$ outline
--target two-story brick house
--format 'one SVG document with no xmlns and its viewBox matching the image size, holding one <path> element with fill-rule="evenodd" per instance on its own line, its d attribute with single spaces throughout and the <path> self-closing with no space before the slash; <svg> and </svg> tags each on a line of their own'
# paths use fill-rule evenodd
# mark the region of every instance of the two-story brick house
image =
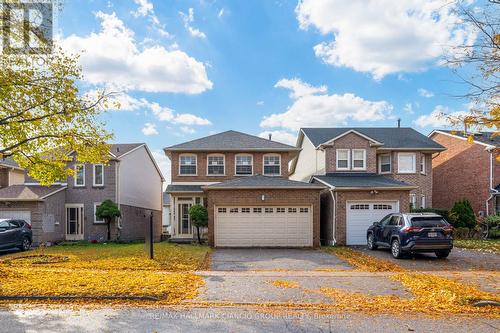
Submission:
<svg viewBox="0 0 500 333">
<path fill-rule="evenodd" d="M 324 186 L 302 182 L 288 180 L 288 163 L 300 152 L 299 148 L 235 131 L 228 131 L 165 148 L 165 152 L 171 161 L 171 173 L 172 183 L 166 188 L 171 197 L 171 213 L 172 237 L 176 239 L 197 237 L 188 214 L 191 205 L 198 203 L 205 205 L 209 211 L 208 240 L 211 246 L 222 247 L 280 246 L 289 247 L 311 247 L 319 245 L 319 221 L 320 197 L 319 193 Z"/>
<path fill-rule="evenodd" d="M 476 215 L 481 216 L 494 214 L 500 211 L 500 163 L 497 159 L 500 146 L 500 137 L 494 135 L 490 132 L 464 133 L 464 131 L 434 130 L 429 137 L 448 149 L 435 156 L 433 166 L 433 184 L 434 206 L 445 209 L 451 209 L 456 201 L 466 198 L 470 201 Z M 467 141 L 471 134 L 473 138 L 472 142 Z"/>
<path fill-rule="evenodd" d="M 94 240 L 103 241 L 107 239 L 107 227 L 104 221 L 97 218 L 95 214 L 97 208 L 102 201 L 109 199 L 118 203 L 122 216 L 111 224 L 111 238 L 126 241 L 144 239 L 150 215 L 153 212 L 156 239 L 160 239 L 162 218 L 162 189 L 163 177 L 151 153 L 145 144 L 112 144 L 110 148 L 110 159 L 108 164 L 78 164 L 72 154 L 73 161 L 68 164 L 68 168 L 75 168 L 76 176 L 49 186 L 42 186 L 26 174 L 22 183 L 12 185 L 0 189 L 0 216 L 4 217 L 24 219 L 32 225 L 34 244 L 64 240 Z"/>
<path fill-rule="evenodd" d="M 410 128 L 397 128 L 304 128 L 300 130 L 297 145 L 301 150 L 300 154 L 291 162 L 290 179 L 323 184 L 329 188 L 321 194 L 321 239 L 325 244 L 336 244 L 358 245 L 366 243 L 366 229 L 375 221 L 392 212 L 408 211 L 410 207 L 431 207 L 433 202 L 432 193 L 432 154 L 446 149 L 425 136 Z"/>
</svg>

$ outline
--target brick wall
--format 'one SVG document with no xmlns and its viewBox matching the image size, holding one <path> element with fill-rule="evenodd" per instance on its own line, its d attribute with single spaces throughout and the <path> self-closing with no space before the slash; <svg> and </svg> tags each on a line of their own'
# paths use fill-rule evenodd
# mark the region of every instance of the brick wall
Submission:
<svg viewBox="0 0 500 333">
<path fill-rule="evenodd" d="M 6 168 L 1 168 L 0 166 L 0 188 L 4 187 L 9 186 L 9 170 Z"/>
<path fill-rule="evenodd" d="M 431 138 L 448 149 L 447 150 L 435 155 L 433 167 L 433 185 L 434 207 L 440 208 L 451 209 L 456 201 L 466 198 L 470 201 L 475 213 L 486 210 L 485 203 L 489 196 L 490 153 L 485 150 L 485 145 L 471 144 L 466 141 L 446 135 L 435 133 Z M 497 170 L 500 166 L 499 162 L 495 160 L 495 167 L 496 181 L 500 181 L 500 169 L 497 174 Z M 494 183 L 493 186 L 498 185 Z"/>
<path fill-rule="evenodd" d="M 121 224 L 122 228 L 119 233 L 120 235 L 119 239 L 123 241 L 143 240 L 146 238 L 149 227 L 149 223 L 151 210 L 143 208 L 124 205 L 120 205 L 120 209 L 122 214 Z M 162 227 L 162 212 L 160 211 L 153 210 L 153 226 L 154 228 L 153 233 L 155 241 L 159 241 L 161 237 Z"/>
<path fill-rule="evenodd" d="M 327 173 L 332 172 L 352 172 L 373 173 L 377 173 L 376 152 L 376 148 L 370 146 L 370 142 L 366 139 L 354 133 L 350 133 L 336 140 L 333 145 L 329 146 L 325 148 L 326 170 Z M 336 149 L 366 149 L 366 170 L 360 171 L 353 170 L 349 170 L 345 171 L 341 170 L 340 171 L 336 170 Z M 351 160 L 352 158 L 352 150 L 351 152 Z"/>
<path fill-rule="evenodd" d="M 225 156 L 225 176 L 207 176 L 207 156 L 210 155 L 205 152 L 182 152 L 188 154 L 195 154 L 197 157 L 197 176 L 179 176 L 179 156 L 183 153 L 175 152 L 170 152 L 169 156 L 171 160 L 171 170 L 172 182 L 219 182 L 235 178 L 235 156 L 239 153 L 231 152 L 226 152 L 222 154 Z M 246 152 L 242 151 L 241 153 L 253 155 L 253 174 L 263 174 L 263 156 L 267 153 L 257 152 Z M 281 157 L 281 176 L 287 178 L 288 178 L 288 174 L 289 152 L 284 152 L 280 153 Z"/>
<path fill-rule="evenodd" d="M 309 189 L 299 190 L 295 189 L 285 190 L 265 190 L 213 190 L 207 191 L 209 222 L 208 228 L 209 230 L 208 235 L 209 245 L 214 246 L 214 206 L 226 205 L 229 206 L 233 205 L 238 206 L 242 205 L 247 206 L 257 205 L 258 206 L 268 206 L 283 205 L 287 206 L 294 205 L 313 205 L 313 246 L 317 248 L 320 244 L 320 190 L 314 189 Z M 266 198 L 265 202 L 261 200 L 263 194 Z"/>
</svg>

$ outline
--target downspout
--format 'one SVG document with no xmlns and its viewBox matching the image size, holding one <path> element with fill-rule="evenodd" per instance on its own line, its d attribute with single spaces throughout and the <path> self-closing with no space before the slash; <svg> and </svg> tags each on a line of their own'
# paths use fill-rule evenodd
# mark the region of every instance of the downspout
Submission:
<svg viewBox="0 0 500 333">
<path fill-rule="evenodd" d="M 490 156 L 490 166 L 489 185 L 489 190 L 490 194 L 488 198 L 485 203 L 486 209 L 486 216 L 490 215 L 489 214 L 489 204 L 490 200 L 496 196 L 499 192 L 495 189 L 493 187 L 493 154 L 494 148 L 487 149 L 489 150 Z"/>
</svg>

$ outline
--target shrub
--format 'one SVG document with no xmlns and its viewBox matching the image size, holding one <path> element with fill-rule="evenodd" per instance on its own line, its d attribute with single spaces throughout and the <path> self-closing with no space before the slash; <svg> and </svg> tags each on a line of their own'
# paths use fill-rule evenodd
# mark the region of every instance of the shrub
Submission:
<svg viewBox="0 0 500 333">
<path fill-rule="evenodd" d="M 198 242 L 201 244 L 200 227 L 206 227 L 208 224 L 208 213 L 207 209 L 203 206 L 199 204 L 194 204 L 189 210 L 189 215 L 191 219 L 193 224 L 197 229 Z"/>
<path fill-rule="evenodd" d="M 458 227 L 453 230 L 453 236 L 458 239 L 467 239 L 469 238 L 470 230 L 469 228 L 465 227 Z"/>
<path fill-rule="evenodd" d="M 498 215 L 489 215 L 484 221 L 485 224 L 490 228 L 496 228 L 500 226 L 500 216 Z"/>
<path fill-rule="evenodd" d="M 473 211 L 472 207 L 470 203 L 467 199 L 465 199 L 456 202 L 450 212 L 456 215 L 456 221 L 450 221 L 455 228 L 467 227 L 468 228 L 474 228 L 476 225 L 476 218 Z"/>
</svg>

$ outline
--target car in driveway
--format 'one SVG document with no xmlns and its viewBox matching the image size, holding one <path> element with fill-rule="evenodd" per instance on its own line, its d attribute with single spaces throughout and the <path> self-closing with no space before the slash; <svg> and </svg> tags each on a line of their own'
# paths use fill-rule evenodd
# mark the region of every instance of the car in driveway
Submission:
<svg viewBox="0 0 500 333">
<path fill-rule="evenodd" d="M 380 221 L 375 222 L 367 229 L 367 245 L 370 250 L 375 250 L 379 247 L 391 248 L 392 256 L 399 259 L 412 252 L 434 252 L 438 258 L 446 258 L 453 247 L 452 227 L 442 216 L 432 213 L 394 213 L 386 216 Z"/>
<path fill-rule="evenodd" d="M 8 249 L 16 247 L 23 251 L 28 251 L 31 247 L 33 237 L 32 234 L 31 225 L 24 220 L 14 219 L 0 219 L 0 249 Z"/>
</svg>

